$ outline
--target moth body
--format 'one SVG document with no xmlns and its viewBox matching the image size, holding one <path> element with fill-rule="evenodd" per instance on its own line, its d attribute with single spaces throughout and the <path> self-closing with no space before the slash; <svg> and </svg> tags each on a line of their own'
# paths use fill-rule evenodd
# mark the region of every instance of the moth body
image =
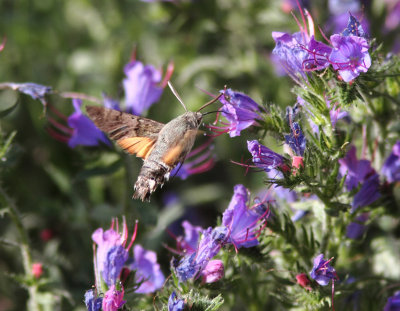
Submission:
<svg viewBox="0 0 400 311">
<path fill-rule="evenodd" d="M 107 108 L 95 106 L 88 106 L 87 111 L 88 115 L 99 129 L 105 132 L 121 146 L 127 152 L 142 158 L 144 162 L 134 187 L 135 191 L 132 198 L 138 198 L 142 200 L 149 200 L 151 193 L 155 191 L 159 185 L 162 186 L 169 177 L 170 173 L 174 167 L 183 162 L 193 146 L 197 132 L 202 120 L 202 114 L 199 112 L 187 112 L 164 125 L 156 121 L 127 113 Z"/>
<path fill-rule="evenodd" d="M 135 192 L 133 197 L 141 199 L 143 201 L 149 199 L 151 193 L 155 191 L 158 185 L 162 186 L 169 177 L 169 174 L 176 165 L 183 162 L 193 146 L 196 137 L 197 131 L 202 119 L 202 114 L 198 112 L 188 112 L 170 121 L 160 131 L 159 136 L 150 155 L 145 159 L 137 180 L 135 184 Z"/>
</svg>

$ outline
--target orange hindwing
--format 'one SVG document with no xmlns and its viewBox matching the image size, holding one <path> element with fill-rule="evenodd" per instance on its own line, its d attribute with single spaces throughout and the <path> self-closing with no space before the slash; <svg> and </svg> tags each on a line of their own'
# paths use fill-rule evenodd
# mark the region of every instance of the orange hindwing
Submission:
<svg viewBox="0 0 400 311">
<path fill-rule="evenodd" d="M 118 145 L 126 151 L 131 154 L 136 154 L 136 156 L 145 159 L 148 157 L 154 147 L 156 140 L 151 139 L 147 137 L 127 137 L 129 138 L 124 138 L 120 139 L 117 141 Z"/>
</svg>

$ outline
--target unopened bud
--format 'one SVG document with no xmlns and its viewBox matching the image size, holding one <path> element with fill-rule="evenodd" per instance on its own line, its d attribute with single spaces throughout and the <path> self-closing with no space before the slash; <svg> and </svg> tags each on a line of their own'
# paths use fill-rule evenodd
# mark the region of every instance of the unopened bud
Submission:
<svg viewBox="0 0 400 311">
<path fill-rule="evenodd" d="M 305 273 L 301 273 L 301 274 L 296 275 L 296 279 L 298 284 L 302 287 L 310 291 L 311 291 L 311 287 L 309 286 L 311 283 L 311 281 L 310 281 Z"/>
<path fill-rule="evenodd" d="M 208 263 L 201 273 L 203 282 L 206 283 L 211 283 L 216 282 L 221 279 L 224 275 L 224 266 L 221 260 L 212 260 L 208 262 Z"/>
<path fill-rule="evenodd" d="M 299 156 L 293 156 L 292 160 L 293 174 L 295 176 L 300 168 L 300 167 L 304 167 L 303 157 Z"/>
<path fill-rule="evenodd" d="M 32 274 L 33 274 L 35 278 L 40 278 L 40 277 L 43 273 L 43 268 L 42 263 L 33 263 L 32 266 Z"/>
</svg>

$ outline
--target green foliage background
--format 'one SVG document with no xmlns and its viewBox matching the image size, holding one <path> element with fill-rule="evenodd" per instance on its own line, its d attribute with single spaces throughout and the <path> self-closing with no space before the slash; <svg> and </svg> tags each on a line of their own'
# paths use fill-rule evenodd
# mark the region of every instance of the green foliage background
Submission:
<svg viewBox="0 0 400 311">
<path fill-rule="evenodd" d="M 194 111 L 210 98 L 200 90 L 216 93 L 225 86 L 247 93 L 258 102 L 268 106 L 272 103 L 285 107 L 294 103 L 296 96 L 290 92 L 294 84 L 286 77 L 277 77 L 269 57 L 274 46 L 271 31 L 297 31 L 297 26 L 290 14 L 283 12 L 280 1 L 216 0 L 169 3 L 146 3 L 134 0 L 97 1 L 71 0 L 3 0 L 0 4 L 0 34 L 7 37 L 6 47 L 0 54 L 0 81 L 32 82 L 51 86 L 58 91 L 75 91 L 98 97 L 104 92 L 115 98 L 122 98 L 123 68 L 136 48 L 138 60 L 163 68 L 172 59 L 176 65 L 172 81 L 188 107 Z M 204 227 L 216 225 L 218 217 L 228 204 L 235 184 L 242 183 L 255 193 L 265 187 L 263 173 L 245 174 L 244 169 L 229 162 L 249 157 L 245 139 L 256 139 L 255 133 L 250 131 L 231 139 L 226 134 L 216 139 L 216 150 L 219 160 L 213 171 L 191 177 L 184 182 L 176 178 L 167 184 L 152 197 L 151 204 L 131 200 L 133 185 L 142 161 L 125 155 L 110 148 L 81 148 L 71 149 L 51 137 L 46 130 L 49 125 L 39 102 L 11 91 L 1 91 L 0 106 L 2 111 L 18 102 L 12 113 L 1 119 L 1 138 L 4 142 L 12 131 L 17 131 L 11 148 L 1 160 L 1 185 L 19 208 L 23 222 L 28 231 L 34 260 L 43 262 L 46 282 L 42 286 L 53 293 L 41 297 L 52 310 L 83 310 L 83 293 L 93 285 L 92 248 L 91 233 L 100 226 L 107 228 L 111 218 L 126 215 L 131 231 L 135 219 L 140 219 L 137 243 L 156 251 L 164 271 L 168 275 L 170 254 L 163 248 L 162 243 L 172 243 L 165 230 L 170 224 L 186 215 Z M 0 310 L 24 310 L 28 293 L 15 282 L 21 276 L 22 266 L 18 247 L 2 243 L 0 253 L 0 304 L 6 307 Z M 257 310 L 257 305 L 274 308 L 276 300 L 282 301 L 281 297 L 266 300 L 265 293 L 258 292 L 256 284 L 246 284 L 246 279 L 238 277 L 254 274 L 251 279 L 257 279 L 259 269 L 251 264 L 240 271 L 227 271 L 228 276 L 237 278 L 233 284 L 226 284 L 224 289 L 228 294 L 231 286 L 242 288 L 251 287 L 252 291 L 243 293 L 241 297 L 225 295 L 227 305 L 237 304 L 232 310 Z M 147 116 L 161 122 L 166 122 L 184 111 L 169 90 L 165 90 L 160 102 L 151 107 Z M 383 50 L 390 51 L 394 37 L 392 33 L 384 38 L 381 31 L 385 10 L 381 1 L 374 1 L 365 13 L 371 21 L 371 35 L 384 43 Z M 323 25 L 328 17 L 327 3 L 316 1 L 312 5 L 311 13 L 317 23 Z M 4 240 L 14 240 L 18 233 L 7 216 L 0 219 L 0 233 Z M 71 101 L 52 94 L 48 100 L 67 116 L 73 111 Z M 56 234 L 48 243 L 40 240 L 40 231 L 50 228 Z M 170 193 L 178 195 L 179 200 L 166 206 L 165 198 Z M 268 145 L 278 151 L 281 147 L 271 138 L 267 138 Z M 281 248 L 288 241 L 283 239 L 274 242 Z M 212 122 L 214 117 L 210 114 L 205 122 Z M 219 291 L 211 289 L 212 296 Z"/>
</svg>

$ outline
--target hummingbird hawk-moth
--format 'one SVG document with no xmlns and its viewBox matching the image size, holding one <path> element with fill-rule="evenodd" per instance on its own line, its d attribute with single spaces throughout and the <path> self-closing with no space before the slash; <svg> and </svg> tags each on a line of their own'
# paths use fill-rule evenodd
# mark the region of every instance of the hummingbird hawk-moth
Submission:
<svg viewBox="0 0 400 311">
<path fill-rule="evenodd" d="M 86 109 L 89 117 L 99 129 L 108 134 L 111 139 L 116 140 L 117 144 L 128 153 L 141 157 L 144 161 L 138 177 L 134 187 L 134 191 L 133 198 L 138 198 L 142 200 L 149 200 L 151 194 L 169 178 L 169 174 L 178 164 L 182 164 L 193 146 L 203 115 L 200 110 L 219 99 L 219 96 L 201 107 L 197 112 L 187 111 L 185 106 L 179 96 L 169 82 L 171 90 L 185 108 L 186 112 L 165 124 L 146 118 L 108 108 L 97 106 L 87 106 Z"/>
</svg>

